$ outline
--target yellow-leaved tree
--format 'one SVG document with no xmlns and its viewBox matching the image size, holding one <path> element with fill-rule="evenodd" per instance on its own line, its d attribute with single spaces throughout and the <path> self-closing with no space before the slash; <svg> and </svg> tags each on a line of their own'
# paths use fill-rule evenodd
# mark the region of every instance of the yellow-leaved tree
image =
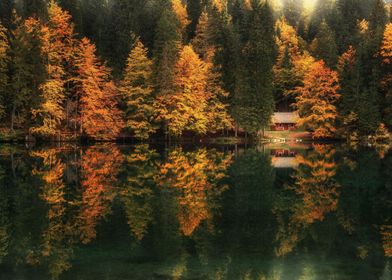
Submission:
<svg viewBox="0 0 392 280">
<path fill-rule="evenodd" d="M 186 29 L 190 22 L 190 21 L 188 17 L 187 7 L 183 4 L 181 0 L 172 0 L 172 7 L 173 11 L 176 16 L 178 20 L 183 37 L 184 40 L 185 38 Z"/>
<path fill-rule="evenodd" d="M 126 128 L 132 131 L 135 137 L 141 139 L 148 139 L 150 135 L 154 133 L 156 129 L 154 122 L 154 109 L 153 105 L 154 101 L 152 75 L 152 62 L 147 56 L 148 51 L 138 38 L 134 48 L 129 55 L 124 73 L 124 76 L 119 88 L 121 95 L 126 107 L 125 113 L 126 117 Z"/>
<path fill-rule="evenodd" d="M 383 92 L 385 100 L 384 113 L 384 121 L 388 127 L 388 128 L 392 129 L 392 23 L 388 23 L 385 29 L 381 48 L 380 53 L 382 60 L 384 71 L 383 70 L 384 75 L 381 81 L 381 88 Z"/>
<path fill-rule="evenodd" d="M 41 29 L 41 51 L 45 65 L 47 77 L 40 87 L 42 102 L 39 107 L 32 110 L 33 116 L 37 124 L 31 128 L 31 132 L 43 136 L 54 136 L 60 132 L 61 124 L 66 116 L 64 105 L 66 98 L 66 90 L 65 86 L 67 77 L 66 66 L 71 60 L 74 49 L 75 42 L 74 37 L 74 28 L 69 13 L 63 10 L 53 1 L 51 1 L 48 8 L 48 20 L 47 24 L 43 25 Z"/>
<path fill-rule="evenodd" d="M 206 79 L 206 73 L 207 69 L 205 64 L 193 50 L 192 46 L 185 46 L 182 50 L 179 58 L 175 66 L 174 73 L 174 93 L 158 96 L 157 101 L 158 118 L 166 122 L 170 134 L 176 136 L 181 136 L 184 130 L 190 130 L 202 134 L 207 132 L 208 119 L 205 113 L 207 105 L 207 97 L 205 93 L 205 89 L 207 84 Z"/>
<path fill-rule="evenodd" d="M 338 75 L 336 72 L 328 68 L 322 60 L 314 63 L 306 75 L 302 86 L 297 87 L 295 90 L 295 104 L 294 104 L 300 115 L 299 125 L 313 132 L 313 138 L 328 138 L 333 137 L 336 131 L 335 122 L 338 116 L 336 104 L 340 97 L 338 90 L 340 89 Z"/>
<path fill-rule="evenodd" d="M 229 126 L 231 122 L 227 112 L 226 106 L 219 100 L 219 96 L 225 96 L 225 93 L 220 86 L 218 76 L 212 71 L 212 63 L 201 60 L 191 46 L 185 46 L 182 50 L 174 70 L 174 88 L 173 93 L 158 96 L 156 102 L 156 107 L 158 118 L 166 123 L 170 135 L 181 136 L 185 130 L 197 133 L 202 134 Z"/>
</svg>

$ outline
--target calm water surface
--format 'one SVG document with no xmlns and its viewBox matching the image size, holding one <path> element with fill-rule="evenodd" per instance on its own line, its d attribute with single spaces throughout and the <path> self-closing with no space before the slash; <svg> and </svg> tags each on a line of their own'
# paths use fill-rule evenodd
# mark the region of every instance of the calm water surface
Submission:
<svg viewBox="0 0 392 280">
<path fill-rule="evenodd" d="M 0 280 L 81 279 L 85 280 L 114 279 L 254 279 L 261 280 L 296 279 L 300 280 L 317 279 L 392 279 L 392 153 L 382 149 L 341 147 L 332 145 L 236 147 L 225 146 L 209 147 L 150 147 L 146 145 L 121 146 L 111 144 L 85 147 L 70 146 L 46 147 L 0 146 Z"/>
</svg>

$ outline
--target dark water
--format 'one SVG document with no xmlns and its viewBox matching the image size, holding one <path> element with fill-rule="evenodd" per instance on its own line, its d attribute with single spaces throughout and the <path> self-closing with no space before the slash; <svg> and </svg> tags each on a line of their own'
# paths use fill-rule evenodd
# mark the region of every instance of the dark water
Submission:
<svg viewBox="0 0 392 280">
<path fill-rule="evenodd" d="M 325 145 L 305 146 L 264 146 L 250 148 L 230 147 L 164 147 L 101 145 L 81 148 L 74 146 L 31 148 L 0 145 L 0 279 L 84 279 L 248 279 L 267 280 L 290 279 L 392 279 L 392 153 L 382 148 L 351 148 Z"/>
</svg>

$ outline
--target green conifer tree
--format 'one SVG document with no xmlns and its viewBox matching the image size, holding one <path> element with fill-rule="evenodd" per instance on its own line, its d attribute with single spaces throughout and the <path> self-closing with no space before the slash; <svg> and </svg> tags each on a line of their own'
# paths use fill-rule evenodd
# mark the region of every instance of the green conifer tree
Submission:
<svg viewBox="0 0 392 280">
<path fill-rule="evenodd" d="M 264 128 L 269 125 L 274 108 L 274 102 L 272 80 L 272 68 L 275 62 L 276 52 L 275 42 L 273 37 L 274 31 L 274 24 L 272 12 L 270 6 L 266 3 L 262 4 L 254 2 L 251 17 L 251 29 L 249 32 L 249 39 L 243 51 L 243 61 L 242 86 L 237 89 L 236 96 L 238 112 L 234 117 L 239 125 L 248 132 L 255 135 Z"/>
<path fill-rule="evenodd" d="M 312 54 L 318 59 L 323 59 L 329 68 L 335 68 L 336 66 L 338 54 L 337 46 L 335 40 L 335 36 L 333 32 L 330 28 L 325 20 L 323 20 L 320 26 L 315 39 L 312 42 L 311 46 Z"/>
<path fill-rule="evenodd" d="M 15 13 L 13 24 L 15 28 L 12 32 L 12 38 L 10 42 L 11 47 L 10 51 L 12 58 L 10 65 L 11 78 L 10 81 L 10 93 L 7 98 L 10 114 L 10 129 L 13 130 L 16 123 L 16 115 L 19 115 L 19 125 L 23 124 L 27 125 L 31 119 L 31 109 L 37 106 L 40 101 L 38 88 L 45 75 L 40 53 L 39 39 L 40 29 L 40 22 L 36 20 L 30 19 L 27 21 L 23 21 Z"/>
</svg>

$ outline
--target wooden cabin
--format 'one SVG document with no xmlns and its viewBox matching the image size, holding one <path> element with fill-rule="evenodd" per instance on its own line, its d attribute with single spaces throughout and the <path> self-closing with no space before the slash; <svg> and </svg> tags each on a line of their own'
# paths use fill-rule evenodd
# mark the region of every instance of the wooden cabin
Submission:
<svg viewBox="0 0 392 280">
<path fill-rule="evenodd" d="M 296 112 L 275 112 L 272 117 L 272 121 L 271 130 L 274 131 L 290 131 L 297 130 L 298 126 L 297 125 L 299 118 L 299 114 Z"/>
</svg>

